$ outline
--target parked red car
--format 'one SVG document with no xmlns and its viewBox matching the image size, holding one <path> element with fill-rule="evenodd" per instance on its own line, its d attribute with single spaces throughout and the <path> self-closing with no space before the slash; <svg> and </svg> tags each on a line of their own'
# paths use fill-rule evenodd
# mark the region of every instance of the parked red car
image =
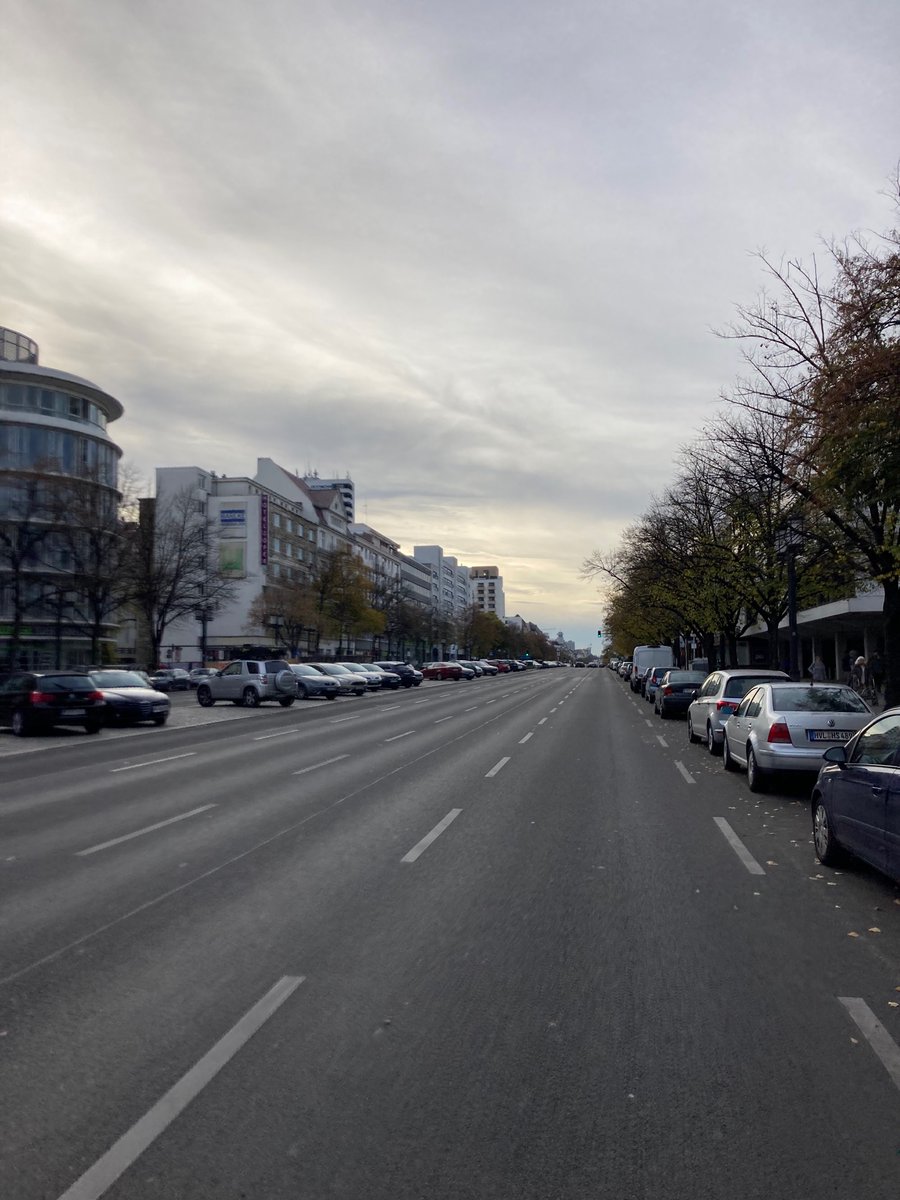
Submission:
<svg viewBox="0 0 900 1200">
<path fill-rule="evenodd" d="M 423 665 L 422 672 L 425 679 L 438 680 L 460 680 L 463 676 L 463 672 L 461 667 L 456 662 L 435 662 Z"/>
</svg>

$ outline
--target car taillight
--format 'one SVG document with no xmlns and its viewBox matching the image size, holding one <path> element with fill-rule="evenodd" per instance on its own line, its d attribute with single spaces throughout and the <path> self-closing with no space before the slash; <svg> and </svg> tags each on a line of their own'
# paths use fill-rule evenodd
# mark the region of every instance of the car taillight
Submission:
<svg viewBox="0 0 900 1200">
<path fill-rule="evenodd" d="M 268 684 L 268 677 L 265 673 L 259 677 L 262 685 L 265 686 Z"/>
<path fill-rule="evenodd" d="M 671 685 L 667 685 L 666 687 L 662 689 L 664 695 L 669 695 L 673 694 L 673 689 Z"/>
<path fill-rule="evenodd" d="M 97 702 L 104 702 L 104 697 L 102 691 L 93 691 L 87 695 L 86 699 L 96 703 Z"/>
<path fill-rule="evenodd" d="M 717 711 L 726 712 L 730 715 L 736 712 L 740 702 L 725 700 L 719 700 L 716 704 Z"/>
<path fill-rule="evenodd" d="M 768 743 L 791 743 L 791 738 L 787 723 L 783 720 L 778 720 L 771 725 L 767 738 Z"/>
<path fill-rule="evenodd" d="M 38 691 L 33 691 L 30 695 L 31 702 L 36 704 L 43 703 L 52 703 L 58 697 L 52 693 L 45 693 Z"/>
</svg>

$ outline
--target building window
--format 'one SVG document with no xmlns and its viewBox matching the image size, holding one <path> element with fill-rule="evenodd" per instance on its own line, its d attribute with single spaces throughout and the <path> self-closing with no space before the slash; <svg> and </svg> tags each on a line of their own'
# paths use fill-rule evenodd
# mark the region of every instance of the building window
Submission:
<svg viewBox="0 0 900 1200">
<path fill-rule="evenodd" d="M 273 516 L 273 525 L 278 528 L 282 527 L 281 526 L 281 514 L 276 512 Z"/>
</svg>

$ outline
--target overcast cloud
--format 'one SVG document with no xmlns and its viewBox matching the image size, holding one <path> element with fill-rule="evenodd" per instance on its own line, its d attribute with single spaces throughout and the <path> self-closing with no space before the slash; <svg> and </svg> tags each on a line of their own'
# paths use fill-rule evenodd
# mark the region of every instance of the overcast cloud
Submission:
<svg viewBox="0 0 900 1200">
<path fill-rule="evenodd" d="M 157 465 L 196 465 L 249 475 L 262 455 L 293 468 L 352 474 L 357 486 L 358 516 L 403 544 L 439 543 L 468 563 L 498 563 L 506 580 L 507 610 L 595 646 L 599 595 L 577 577 L 581 560 L 596 547 L 608 547 L 672 475 L 675 452 L 711 413 L 739 366 L 734 346 L 711 336 L 763 282 L 750 251 L 810 255 L 819 237 L 890 225 L 895 215 L 883 193 L 900 154 L 899 9 L 894 0 L 766 0 L 751 6 L 704 0 L 641 3 L 438 0 L 6 0 L 0 80 L 0 323 L 36 338 L 44 364 L 85 376 L 121 399 L 126 414 L 110 431 L 147 479 Z"/>
</svg>

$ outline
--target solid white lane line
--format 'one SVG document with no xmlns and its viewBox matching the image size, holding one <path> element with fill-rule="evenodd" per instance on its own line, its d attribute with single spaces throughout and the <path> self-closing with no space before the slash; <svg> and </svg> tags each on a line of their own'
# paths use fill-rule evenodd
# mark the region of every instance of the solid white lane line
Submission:
<svg viewBox="0 0 900 1200">
<path fill-rule="evenodd" d="M 197 752 L 186 753 L 148 761 L 123 767 L 111 769 L 110 773 L 117 773 L 148 766 L 186 758 L 187 757 L 195 756 Z"/>
<path fill-rule="evenodd" d="M 723 818 L 715 817 L 715 822 L 734 851 L 749 873 L 762 876 L 766 874 L 763 868 L 752 855 L 727 821 Z"/>
<path fill-rule="evenodd" d="M 548 718 L 544 717 L 544 718 L 540 719 L 538 723 L 538 725 L 542 725 L 546 722 Z"/>
<path fill-rule="evenodd" d="M 519 740 L 519 744 L 521 745 L 527 742 L 533 735 L 533 730 L 527 734 L 523 738 Z"/>
<path fill-rule="evenodd" d="M 502 758 L 486 773 L 485 778 L 491 778 L 498 774 L 501 769 L 510 761 L 510 757 L 508 756 Z"/>
<path fill-rule="evenodd" d="M 304 977 L 284 976 L 142 1117 L 91 1167 L 62 1194 L 59 1200 L 98 1200 L 163 1132 L 290 996 L 303 981 Z"/>
<path fill-rule="evenodd" d="M 434 721 L 435 724 L 444 722 L 454 718 L 455 714 L 451 714 L 451 715 L 438 719 Z"/>
<path fill-rule="evenodd" d="M 446 829 L 461 812 L 461 809 L 452 809 L 429 833 L 406 854 L 402 857 L 401 862 L 415 862 L 420 856 Z"/>
<path fill-rule="evenodd" d="M 694 784 L 695 780 L 689 771 L 685 767 L 681 761 L 677 760 L 676 759 L 675 766 L 687 783 Z"/>
<path fill-rule="evenodd" d="M 343 754 L 306 767 L 298 770 L 292 773 L 294 775 L 300 775 L 340 761 L 349 757 L 349 754 Z"/>
<path fill-rule="evenodd" d="M 343 723 L 359 719 L 359 715 L 347 716 L 349 717 L 331 719 L 328 723 Z"/>
<path fill-rule="evenodd" d="M 660 744 L 663 748 L 668 749 L 668 744 L 665 739 L 663 735 L 656 735 L 658 740 Z"/>
<path fill-rule="evenodd" d="M 120 844 L 161 828 L 174 824 L 211 809 L 217 806 L 214 802 L 199 807 L 174 817 L 153 824 L 133 832 L 107 841 L 77 852 L 75 856 L 87 856 L 110 847 Z"/>
<path fill-rule="evenodd" d="M 383 740 L 387 743 L 407 737 L 415 733 L 415 730 L 411 730 L 403 733 L 399 735 L 395 735 L 389 738 Z"/>
<path fill-rule="evenodd" d="M 896 1087 L 900 1090 L 900 1048 L 866 1003 L 861 998 L 845 997 L 838 997 L 839 1002 L 843 1005 L 886 1069 Z"/>
<path fill-rule="evenodd" d="M 289 733 L 301 731 L 302 727 L 292 727 L 292 728 L 254 737 L 252 740 L 266 740 L 274 737 L 283 736 Z"/>
</svg>

